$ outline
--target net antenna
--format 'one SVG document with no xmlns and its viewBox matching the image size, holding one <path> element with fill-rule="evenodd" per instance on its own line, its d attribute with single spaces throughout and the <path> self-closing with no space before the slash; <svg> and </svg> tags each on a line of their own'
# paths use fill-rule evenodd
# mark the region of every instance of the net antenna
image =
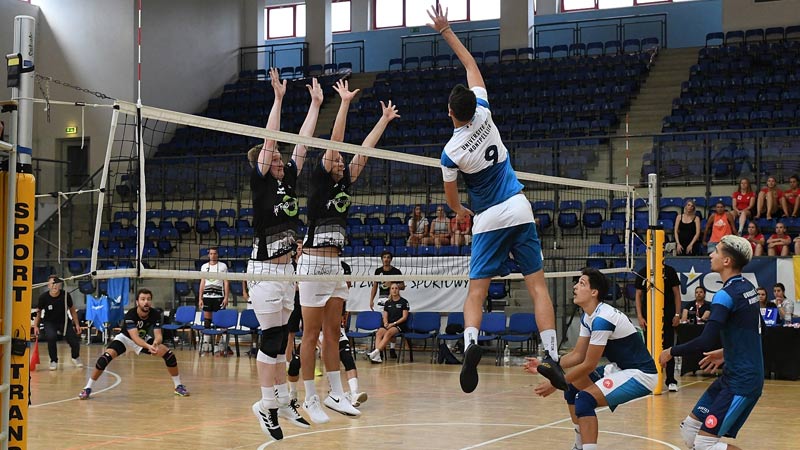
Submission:
<svg viewBox="0 0 800 450">
<path fill-rule="evenodd" d="M 437 206 L 445 204 L 439 158 L 424 156 L 401 148 L 399 152 L 263 129 L 261 116 L 248 125 L 118 101 L 114 109 L 101 187 L 105 192 L 99 203 L 90 271 L 97 278 L 137 277 L 194 280 L 209 278 L 232 280 L 297 280 L 370 282 L 390 279 L 373 273 L 380 261 L 380 248 L 409 248 L 407 217 L 415 205 L 423 204 L 431 218 Z M 204 256 L 205 247 L 218 246 L 221 261 L 245 263 L 249 259 L 252 240 L 235 236 L 225 244 L 224 223 L 212 227 L 219 233 L 217 239 L 200 236 L 198 226 L 204 208 L 242 210 L 251 205 L 249 195 L 249 170 L 244 152 L 265 139 L 275 140 L 284 148 L 300 144 L 309 147 L 309 156 L 298 182 L 299 191 L 307 190 L 309 175 L 322 149 L 333 149 L 348 155 L 359 154 L 371 158 L 355 185 L 349 215 L 368 214 L 367 209 L 378 207 L 382 218 L 397 214 L 400 233 L 399 237 L 385 225 L 356 225 L 342 256 L 352 268 L 352 275 L 265 275 L 236 270 L 226 273 L 200 272 L 197 258 Z M 634 189 L 629 186 L 519 172 L 517 177 L 528 186 L 525 191 L 528 200 L 555 199 L 555 204 L 592 198 L 625 198 L 625 229 L 630 230 Z M 394 265 L 402 269 L 402 279 L 415 282 L 468 281 L 468 248 L 425 244 L 405 254 L 395 253 Z M 546 276 L 550 278 L 576 276 L 587 263 L 587 241 L 582 234 L 565 235 L 553 225 L 542 233 L 544 258 L 565 256 L 564 241 L 574 249 L 560 266 L 546 266 Z M 130 229 L 135 235 L 135 248 L 115 248 L 113 257 L 97 255 L 101 246 L 101 232 L 108 229 L 112 218 L 119 211 L 136 218 L 138 226 Z M 175 214 L 188 207 L 197 232 L 170 240 L 174 245 L 154 248 L 154 238 L 167 232 L 161 221 L 172 227 L 175 217 L 159 218 L 159 213 Z M 162 158 L 145 160 L 145 155 L 165 146 L 173 148 L 180 144 L 181 152 L 196 151 L 201 155 L 188 164 L 185 156 L 166 164 Z M 627 235 L 623 263 L 603 270 L 607 274 L 631 272 L 633 258 Z M 108 262 L 117 256 L 130 251 L 131 266 L 111 269 Z M 386 191 L 389 177 L 404 178 L 407 191 Z M 215 157 L 217 148 L 210 148 L 201 139 L 225 146 L 225 155 Z M 299 192 L 300 217 L 305 224 L 304 193 Z M 551 212 L 553 220 L 563 212 L 554 207 Z M 522 279 L 521 273 L 511 273 L 506 279 Z M 432 145 L 431 149 L 441 153 L 440 145 Z M 299 239 L 306 233 L 301 229 Z"/>
</svg>

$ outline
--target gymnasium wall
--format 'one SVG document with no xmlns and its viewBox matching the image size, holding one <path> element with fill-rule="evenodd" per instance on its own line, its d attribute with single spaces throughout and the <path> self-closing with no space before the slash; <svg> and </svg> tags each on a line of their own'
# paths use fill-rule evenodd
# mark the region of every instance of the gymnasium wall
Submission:
<svg viewBox="0 0 800 450">
<path fill-rule="evenodd" d="M 726 0 L 722 6 L 723 31 L 744 30 L 752 28 L 800 25 L 800 0 L 785 0 L 765 1 L 743 0 Z"/>
</svg>

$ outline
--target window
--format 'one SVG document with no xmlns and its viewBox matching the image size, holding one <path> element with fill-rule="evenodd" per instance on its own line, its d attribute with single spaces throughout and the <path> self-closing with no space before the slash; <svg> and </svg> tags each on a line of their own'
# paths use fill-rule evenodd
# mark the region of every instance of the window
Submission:
<svg viewBox="0 0 800 450">
<path fill-rule="evenodd" d="M 306 8 L 304 4 L 296 4 L 265 8 L 265 39 L 270 39 L 294 37 L 301 37 L 305 36 L 306 28 Z"/>
<path fill-rule="evenodd" d="M 427 11 L 435 1 L 448 11 L 448 18 L 450 22 L 459 22 L 496 19 L 500 19 L 500 2 L 483 0 L 374 0 L 374 29 L 394 27 L 418 27 L 425 26 L 430 20 Z"/>
<path fill-rule="evenodd" d="M 662 3 L 671 3 L 674 1 L 691 1 L 689 0 L 561 0 L 561 8 L 562 12 L 578 11 L 596 9 L 609 9 L 614 8 L 638 6 Z"/>
<path fill-rule="evenodd" d="M 331 6 L 331 29 L 333 33 L 340 32 L 347 32 L 351 31 L 351 0 L 334 0 Z"/>
<path fill-rule="evenodd" d="M 577 11 L 593 9 L 598 9 L 598 0 L 562 0 L 561 2 L 562 12 Z"/>
</svg>

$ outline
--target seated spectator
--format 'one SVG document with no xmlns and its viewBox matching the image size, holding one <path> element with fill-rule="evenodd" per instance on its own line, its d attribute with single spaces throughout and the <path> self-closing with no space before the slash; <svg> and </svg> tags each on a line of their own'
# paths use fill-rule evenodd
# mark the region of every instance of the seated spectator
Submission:
<svg viewBox="0 0 800 450">
<path fill-rule="evenodd" d="M 800 256 L 800 236 L 796 237 L 793 241 L 794 243 L 794 254 Z"/>
<path fill-rule="evenodd" d="M 407 300 L 400 296 L 400 285 L 396 282 L 392 282 L 390 288 L 390 294 L 388 299 L 384 306 L 383 314 L 383 326 L 377 330 L 375 349 L 367 355 L 373 363 L 382 363 L 382 359 L 381 354 L 398 333 L 407 331 L 408 320 L 409 316 L 409 304 Z"/>
<path fill-rule="evenodd" d="M 450 225 L 453 245 L 459 246 L 471 244 L 471 216 L 467 215 L 462 217 L 453 217 L 450 221 Z"/>
<path fill-rule="evenodd" d="M 422 244 L 429 231 L 429 222 L 422 212 L 422 209 L 420 205 L 416 205 L 412 215 L 408 222 L 409 232 L 409 237 L 407 243 L 408 246 L 413 247 L 417 247 Z"/>
<path fill-rule="evenodd" d="M 777 186 L 777 180 L 773 175 L 767 178 L 767 186 L 761 189 L 758 195 L 756 213 L 755 218 L 758 219 L 765 215 L 767 219 L 771 219 L 778 213 L 779 199 L 783 193 Z"/>
<path fill-rule="evenodd" d="M 700 254 L 700 219 L 696 213 L 695 201 L 689 198 L 685 203 L 682 214 L 676 219 L 674 229 L 674 236 L 676 244 L 676 256 L 684 255 L 689 256 Z"/>
<path fill-rule="evenodd" d="M 797 202 L 798 196 L 800 196 L 800 187 L 798 184 L 798 175 L 794 175 L 789 178 L 790 187 L 784 191 L 780 197 L 781 206 L 785 217 L 798 217 L 798 209 L 800 206 L 800 202 Z"/>
<path fill-rule="evenodd" d="M 734 234 L 733 230 L 735 229 L 733 214 L 726 210 L 724 203 L 718 201 L 715 206 L 715 212 L 709 215 L 703 237 L 703 242 L 707 247 L 708 254 L 713 253 L 717 244 L 723 236 Z"/>
<path fill-rule="evenodd" d="M 775 298 L 774 302 L 777 306 L 779 310 L 779 320 L 785 325 L 791 324 L 794 308 L 794 301 L 785 297 L 785 287 L 781 282 L 774 284 L 773 291 Z"/>
<path fill-rule="evenodd" d="M 759 301 L 760 308 L 778 308 L 774 301 L 768 299 L 767 288 L 759 287 L 757 289 L 757 293 Z"/>
<path fill-rule="evenodd" d="M 710 316 L 711 312 L 711 304 L 705 300 L 706 296 L 706 291 L 704 287 L 699 286 L 695 288 L 695 300 L 684 306 L 681 315 L 681 323 L 704 324 Z"/>
<path fill-rule="evenodd" d="M 762 256 L 764 253 L 764 248 L 765 242 L 764 235 L 760 231 L 758 225 L 754 222 L 749 222 L 747 229 L 747 234 L 742 236 L 750 242 L 753 252 L 753 256 Z"/>
<path fill-rule="evenodd" d="M 733 214 L 738 220 L 738 234 L 742 235 L 745 224 L 750 217 L 755 206 L 756 198 L 748 178 L 742 178 L 739 183 L 739 187 L 732 195 Z"/>
<path fill-rule="evenodd" d="M 778 222 L 775 228 L 775 232 L 767 239 L 766 244 L 769 256 L 789 256 L 789 247 L 792 242 L 790 236 L 786 234 L 786 228 L 783 222 Z"/>
<path fill-rule="evenodd" d="M 445 214 L 443 206 L 438 206 L 436 210 L 436 216 L 431 223 L 429 236 L 426 240 L 425 245 L 435 245 L 438 249 L 438 247 L 450 245 L 451 240 L 450 227 L 450 221 Z"/>
</svg>

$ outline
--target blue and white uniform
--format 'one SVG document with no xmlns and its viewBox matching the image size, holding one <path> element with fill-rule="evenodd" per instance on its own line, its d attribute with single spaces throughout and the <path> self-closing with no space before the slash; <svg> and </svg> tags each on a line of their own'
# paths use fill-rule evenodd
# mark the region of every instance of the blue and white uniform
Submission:
<svg viewBox="0 0 800 450">
<path fill-rule="evenodd" d="M 672 348 L 671 355 L 676 356 L 708 350 L 711 335 L 717 334 L 721 337 L 725 362 L 722 376 L 715 381 L 698 401 L 693 410 L 694 415 L 703 423 L 701 430 L 720 437 L 725 436 L 735 438 L 738 431 L 744 423 L 761 395 L 764 381 L 764 368 L 761 337 L 761 315 L 756 288 L 739 274 L 727 280 L 720 291 L 714 295 L 709 319 L 701 336 L 686 343 Z M 697 347 L 697 342 L 701 343 L 702 348 Z"/>
<path fill-rule="evenodd" d="M 591 315 L 582 314 L 580 332 L 580 337 L 589 337 L 589 345 L 606 346 L 603 355 L 610 363 L 595 370 L 591 377 L 606 399 L 612 411 L 619 405 L 652 393 L 658 381 L 658 376 L 654 361 L 648 352 L 642 339 L 627 316 L 608 304 L 600 303 Z"/>
<path fill-rule="evenodd" d="M 535 227 L 533 214 L 530 203 L 522 193 L 523 186 L 518 180 L 510 163 L 509 154 L 500 137 L 499 132 L 493 121 L 487 98 L 487 91 L 481 87 L 472 87 L 478 101 L 475 114 L 469 123 L 455 130 L 453 135 L 442 152 L 441 161 L 444 182 L 455 182 L 459 172 L 463 174 L 470 200 L 471 209 L 476 213 L 473 222 L 473 235 L 470 279 L 477 279 L 509 274 L 505 262 L 511 252 L 524 275 L 534 273 L 542 269 L 542 258 L 541 247 Z"/>
</svg>

